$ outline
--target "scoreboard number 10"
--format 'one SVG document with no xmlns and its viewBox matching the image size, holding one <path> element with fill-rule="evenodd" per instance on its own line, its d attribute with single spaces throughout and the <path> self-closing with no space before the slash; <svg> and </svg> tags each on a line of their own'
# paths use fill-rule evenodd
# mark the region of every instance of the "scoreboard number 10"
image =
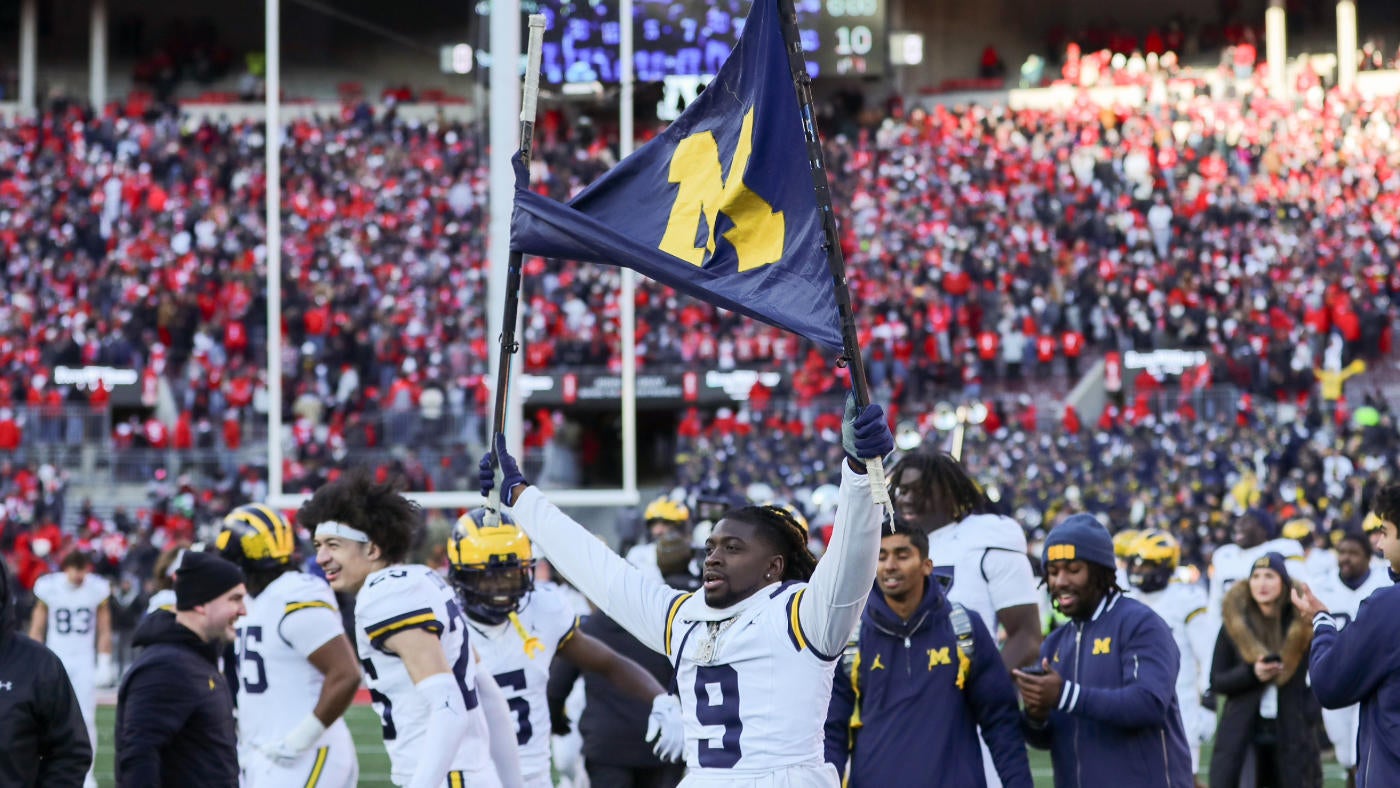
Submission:
<svg viewBox="0 0 1400 788">
<path fill-rule="evenodd" d="M 874 43 L 874 37 L 870 27 L 863 25 L 846 26 L 842 25 L 835 29 L 837 39 L 835 51 L 839 55 L 846 56 L 855 55 L 862 56 L 870 53 Z"/>
</svg>

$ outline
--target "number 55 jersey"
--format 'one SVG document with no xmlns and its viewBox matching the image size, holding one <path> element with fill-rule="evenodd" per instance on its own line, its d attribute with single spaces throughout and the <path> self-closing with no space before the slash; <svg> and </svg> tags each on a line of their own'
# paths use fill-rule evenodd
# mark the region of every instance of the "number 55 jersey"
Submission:
<svg viewBox="0 0 1400 788">
<path fill-rule="evenodd" d="M 381 719 L 383 740 L 391 762 L 391 780 L 397 785 L 407 784 L 417 768 L 430 714 L 429 706 L 421 697 L 400 657 L 387 650 L 384 642 L 399 632 L 419 627 L 437 636 L 463 698 L 468 714 L 469 731 L 451 762 L 450 782 L 455 785 L 492 788 L 500 784 L 489 752 L 487 724 L 477 696 L 477 667 L 469 641 L 467 625 L 453 591 L 442 578 L 425 565 L 394 565 L 369 574 L 356 599 L 355 621 L 358 650 L 373 704 Z"/>
<path fill-rule="evenodd" d="M 344 719 L 336 720 L 307 752 L 294 763 L 281 767 L 261 755 L 256 746 L 276 744 L 316 708 L 324 678 L 308 657 L 345 630 L 332 591 L 323 579 L 291 570 L 271 582 L 260 594 L 246 598 L 248 614 L 237 621 L 235 649 L 238 659 L 238 710 L 240 762 L 249 788 L 290 784 L 349 785 L 356 780 L 358 769 L 354 745 Z"/>
<path fill-rule="evenodd" d="M 481 660 L 481 667 L 491 672 L 505 696 L 516 723 L 516 737 L 525 786 L 552 786 L 551 767 L 551 723 L 546 692 L 551 664 L 559 648 L 577 632 L 578 620 L 568 602 L 552 585 L 539 584 L 523 599 L 518 612 L 519 628 L 511 621 L 491 625 L 468 618 Z"/>
</svg>

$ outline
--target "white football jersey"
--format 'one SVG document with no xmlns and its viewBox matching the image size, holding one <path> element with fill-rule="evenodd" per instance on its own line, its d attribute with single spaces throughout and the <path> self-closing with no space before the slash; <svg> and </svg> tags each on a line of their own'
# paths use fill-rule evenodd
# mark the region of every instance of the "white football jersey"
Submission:
<svg viewBox="0 0 1400 788">
<path fill-rule="evenodd" d="M 518 615 L 522 625 L 540 647 L 527 653 L 525 642 L 510 621 L 495 625 L 488 625 L 468 618 L 481 667 L 493 675 L 515 716 L 517 741 L 522 773 L 526 785 L 549 784 L 551 776 L 551 756 L 550 745 L 551 723 L 546 692 L 551 663 L 560 647 L 576 634 L 579 620 L 570 604 L 553 584 L 541 584 L 522 600 Z"/>
<path fill-rule="evenodd" d="M 380 716 L 384 743 L 391 762 L 391 778 L 397 785 L 410 781 L 416 768 L 430 713 L 399 657 L 384 649 L 384 641 L 398 632 L 417 627 L 436 634 L 461 691 L 468 711 L 469 733 L 451 762 L 451 770 L 462 772 L 467 786 L 494 786 L 499 783 L 490 757 L 485 719 L 477 695 L 476 662 L 472 653 L 467 624 L 453 591 L 440 576 L 427 566 L 399 564 L 370 573 L 357 596 L 355 614 L 357 648 L 374 708 Z"/>
<path fill-rule="evenodd" d="M 868 478 L 844 465 L 831 547 L 808 582 L 773 582 L 725 609 L 709 608 L 701 595 L 680 592 L 649 579 L 552 504 L 535 488 L 527 488 L 512 509 L 516 521 L 555 568 L 644 645 L 665 655 L 676 667 L 673 687 L 680 701 L 685 734 L 686 785 L 752 788 L 774 785 L 836 788 L 840 781 L 834 767 L 824 761 L 824 723 L 836 662 L 859 620 L 874 579 L 882 519 L 870 496 Z"/>
<path fill-rule="evenodd" d="M 333 593 L 324 579 L 290 570 L 273 581 L 256 597 L 246 597 L 247 614 L 235 623 L 239 681 L 237 691 L 240 742 L 278 742 L 316 708 L 324 676 L 308 661 L 309 655 L 345 631 Z M 332 728 L 345 726 L 339 719 Z"/>
<path fill-rule="evenodd" d="M 929 533 L 929 556 L 934 565 L 933 574 L 942 583 L 948 598 L 979 614 L 996 636 L 998 610 L 1022 605 L 1038 605 L 1041 598 L 1027 552 L 1025 533 L 1016 521 L 1000 515 L 973 515 Z"/>
<path fill-rule="evenodd" d="M 1356 618 L 1361 603 L 1377 590 L 1393 584 L 1387 571 L 1378 571 L 1373 565 L 1368 575 L 1358 588 L 1352 589 L 1342 582 L 1340 575 L 1334 571 L 1332 575 L 1317 582 L 1312 589 L 1320 601 L 1324 603 L 1336 623 L 1339 631 Z"/>
<path fill-rule="evenodd" d="M 159 610 L 164 610 L 171 613 L 175 612 L 176 599 L 173 589 L 162 589 L 151 596 L 148 602 L 147 608 L 145 612 L 148 615 Z"/>
<path fill-rule="evenodd" d="M 1129 595 L 1140 600 L 1167 622 L 1180 653 L 1179 675 L 1176 687 L 1181 708 L 1199 706 L 1199 699 L 1209 685 L 1209 675 L 1217 633 L 1211 630 L 1207 615 L 1208 597 L 1206 590 L 1200 584 L 1170 583 L 1163 590 L 1147 593 L 1134 590 Z"/>
<path fill-rule="evenodd" d="M 96 654 L 97 610 L 110 596 L 110 586 L 107 580 L 91 572 L 87 573 L 81 585 L 75 587 L 69 582 L 65 573 L 57 572 L 42 576 L 36 582 L 33 589 L 35 596 L 46 605 L 48 612 L 44 644 L 61 659 L 70 674 L 95 669 Z"/>
<path fill-rule="evenodd" d="M 1314 548 L 1307 552 L 1302 560 L 1304 567 L 1304 577 L 1300 578 L 1311 585 L 1326 583 L 1330 577 L 1338 571 L 1336 555 L 1332 549 Z"/>
<path fill-rule="evenodd" d="M 668 656 L 678 667 L 674 682 L 682 707 L 686 738 L 685 761 L 690 768 L 718 768 L 750 771 L 776 769 L 822 758 L 823 742 L 820 726 L 812 726 L 811 736 L 794 737 L 793 720 L 823 720 L 830 697 L 834 665 L 807 645 L 795 608 L 808 585 L 802 583 L 774 584 L 754 594 L 762 598 L 734 618 L 718 624 L 688 617 L 689 608 L 699 608 L 702 600 L 689 593 L 677 597 L 667 618 L 664 641 Z M 712 629 L 721 629 L 710 647 Z"/>
<path fill-rule="evenodd" d="M 1234 583 L 1248 578 L 1252 571 L 1254 562 L 1269 552 L 1277 552 L 1289 560 L 1290 575 L 1299 574 L 1298 579 L 1303 579 L 1302 548 L 1297 540 L 1278 538 L 1244 549 L 1233 543 L 1220 546 L 1212 555 L 1208 615 L 1212 630 L 1218 633 L 1222 618 L 1221 614 L 1224 595 Z"/>
</svg>

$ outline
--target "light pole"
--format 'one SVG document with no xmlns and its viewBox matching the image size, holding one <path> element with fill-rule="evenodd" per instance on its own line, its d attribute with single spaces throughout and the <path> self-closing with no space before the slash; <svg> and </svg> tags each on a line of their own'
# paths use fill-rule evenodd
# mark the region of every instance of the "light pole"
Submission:
<svg viewBox="0 0 1400 788">
<path fill-rule="evenodd" d="M 935 407 L 933 421 L 934 427 L 941 432 L 952 431 L 952 439 L 950 453 L 953 458 L 960 461 L 967 425 L 979 425 L 985 422 L 988 416 L 988 408 L 982 402 L 953 406 L 947 402 L 940 402 Z"/>
</svg>

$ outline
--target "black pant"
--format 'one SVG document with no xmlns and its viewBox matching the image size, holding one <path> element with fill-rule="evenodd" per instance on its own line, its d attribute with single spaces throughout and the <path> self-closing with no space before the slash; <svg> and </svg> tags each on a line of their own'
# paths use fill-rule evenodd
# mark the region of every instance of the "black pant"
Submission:
<svg viewBox="0 0 1400 788">
<path fill-rule="evenodd" d="M 1279 745 L 1276 719 L 1256 719 L 1254 740 L 1255 766 L 1255 788 L 1282 788 L 1283 784 L 1281 780 L 1283 776 L 1278 773 L 1278 749 Z"/>
<path fill-rule="evenodd" d="M 681 764 L 669 764 L 657 767 L 628 767 L 585 760 L 585 765 L 591 785 L 597 788 L 674 788 L 684 776 L 685 767 Z"/>
</svg>

